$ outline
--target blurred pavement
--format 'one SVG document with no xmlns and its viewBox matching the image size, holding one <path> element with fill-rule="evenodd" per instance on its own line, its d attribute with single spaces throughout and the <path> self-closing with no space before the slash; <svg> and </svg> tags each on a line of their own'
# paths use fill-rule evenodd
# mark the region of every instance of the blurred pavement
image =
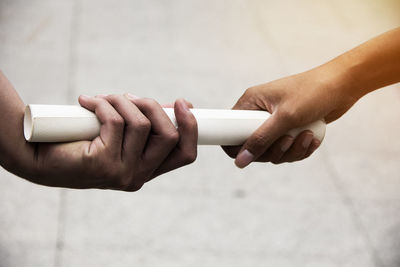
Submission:
<svg viewBox="0 0 400 267">
<path fill-rule="evenodd" d="M 230 266 L 400 267 L 400 104 L 400 86 L 396 85 L 368 95 L 340 120 L 330 125 L 323 146 L 309 159 L 298 163 L 275 166 L 270 164 L 255 164 L 244 170 L 238 170 L 219 147 L 200 147 L 197 161 L 192 165 L 155 179 L 136 193 L 89 190 L 82 191 L 43 187 L 29 183 L 0 169 L 0 267 L 39 266 L 43 267 L 96 266 Z M 399 25 L 400 4 L 398 0 L 288 0 L 278 1 L 244 0 L 221 1 L 217 0 L 190 1 L 132 0 L 110 1 L 103 0 L 43 1 L 0 0 L 0 67 L 27 103 L 60 104 L 76 104 L 78 94 L 127 93 L 151 97 L 165 104 L 183 96 L 201 108 L 230 108 L 247 87 L 306 70 L 324 62 L 366 40 Z"/>
</svg>

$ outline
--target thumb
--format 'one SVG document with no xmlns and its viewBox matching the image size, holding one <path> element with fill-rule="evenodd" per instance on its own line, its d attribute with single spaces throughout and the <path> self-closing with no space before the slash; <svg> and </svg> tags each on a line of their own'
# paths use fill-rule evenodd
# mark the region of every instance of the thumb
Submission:
<svg viewBox="0 0 400 267">
<path fill-rule="evenodd" d="M 284 120 L 280 120 L 277 112 L 275 112 L 249 137 L 243 145 L 235 160 L 236 166 L 240 168 L 244 168 L 254 161 L 266 152 L 269 147 L 281 136 L 287 133 L 291 128 L 289 124 Z"/>
</svg>

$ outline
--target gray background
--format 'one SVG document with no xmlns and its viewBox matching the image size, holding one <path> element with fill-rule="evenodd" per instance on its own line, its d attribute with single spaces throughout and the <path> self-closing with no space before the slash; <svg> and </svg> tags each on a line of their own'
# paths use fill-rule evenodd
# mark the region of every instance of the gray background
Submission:
<svg viewBox="0 0 400 267">
<path fill-rule="evenodd" d="M 82 191 L 43 187 L 29 183 L 0 169 L 0 266 L 300 266 L 331 266 L 400 267 L 400 122 L 400 89 L 398 85 L 368 95 L 340 120 L 329 125 L 324 145 L 309 159 L 298 163 L 275 166 L 270 164 L 255 164 L 245 170 L 236 170 L 232 161 L 217 147 L 200 147 L 198 160 L 194 164 L 154 180 L 135 193 L 89 190 Z M 172 0 L 110 1 L 102 0 L 44 1 L 0 0 L 0 67 L 12 82 L 26 103 L 75 104 L 79 94 L 123 93 L 130 92 L 140 96 L 152 97 L 163 103 L 185 96 L 197 107 L 230 108 L 247 87 L 308 69 L 322 63 L 372 37 L 399 25 L 400 9 L 398 0 L 334 0 L 230 1 L 208 0 L 196 1 Z"/>
</svg>

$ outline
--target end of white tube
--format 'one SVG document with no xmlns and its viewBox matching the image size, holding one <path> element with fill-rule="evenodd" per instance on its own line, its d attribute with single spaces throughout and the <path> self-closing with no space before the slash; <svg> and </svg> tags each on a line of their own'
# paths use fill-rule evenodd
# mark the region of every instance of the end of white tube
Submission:
<svg viewBox="0 0 400 267">
<path fill-rule="evenodd" d="M 33 132 L 32 115 L 30 105 L 27 105 L 25 109 L 24 118 L 24 126 L 23 124 L 24 130 L 24 136 L 27 142 L 31 141 L 32 136 Z"/>
</svg>

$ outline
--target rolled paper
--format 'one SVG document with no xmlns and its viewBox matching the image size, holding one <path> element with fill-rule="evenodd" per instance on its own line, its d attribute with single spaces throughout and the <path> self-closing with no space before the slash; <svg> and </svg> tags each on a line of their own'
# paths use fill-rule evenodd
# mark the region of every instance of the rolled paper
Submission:
<svg viewBox="0 0 400 267">
<path fill-rule="evenodd" d="M 26 106 L 24 121 L 24 133 L 25 139 L 29 142 L 68 142 L 86 140 L 92 140 L 99 135 L 101 124 L 94 113 L 82 107 L 73 105 L 31 105 Z M 271 116 L 267 111 L 243 110 L 202 109 L 190 109 L 197 121 L 198 127 L 198 145 L 240 145 L 244 143 L 249 136 Z M 326 124 L 320 120 L 303 127 L 291 130 L 287 134 L 295 137 L 305 130 L 309 130 L 313 132 L 315 138 L 322 142 L 325 135 Z M 174 125 L 178 127 L 173 108 L 164 108 L 164 110 Z"/>
</svg>

